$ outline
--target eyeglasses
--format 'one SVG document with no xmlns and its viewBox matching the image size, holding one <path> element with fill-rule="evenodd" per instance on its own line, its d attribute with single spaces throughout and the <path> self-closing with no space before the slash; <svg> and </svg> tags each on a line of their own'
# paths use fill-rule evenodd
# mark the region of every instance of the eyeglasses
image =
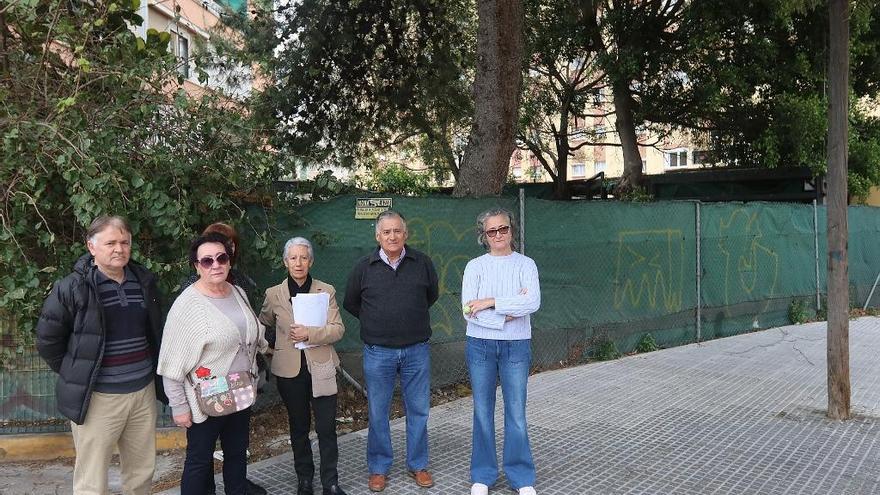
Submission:
<svg viewBox="0 0 880 495">
<path fill-rule="evenodd" d="M 198 260 L 199 265 L 204 269 L 208 269 L 212 267 L 216 261 L 217 265 L 224 266 L 228 264 L 230 260 L 229 256 L 225 253 L 221 253 L 215 257 L 206 256 Z"/>
<path fill-rule="evenodd" d="M 501 227 L 490 229 L 483 232 L 488 236 L 493 238 L 499 234 L 504 235 L 510 232 L 510 226 L 501 226 Z"/>
</svg>

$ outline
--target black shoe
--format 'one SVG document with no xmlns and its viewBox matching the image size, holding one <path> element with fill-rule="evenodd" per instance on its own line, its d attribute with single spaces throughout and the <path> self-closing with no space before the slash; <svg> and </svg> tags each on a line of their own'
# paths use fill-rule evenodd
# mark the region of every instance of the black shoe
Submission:
<svg viewBox="0 0 880 495">
<path fill-rule="evenodd" d="M 267 495 L 267 490 L 249 479 L 246 479 L 246 495 Z"/>
<path fill-rule="evenodd" d="M 312 480 L 303 478 L 298 481 L 297 495 L 313 495 L 314 492 Z"/>
<path fill-rule="evenodd" d="M 329 487 L 324 487 L 323 490 L 323 495 L 348 495 L 338 486 L 340 485 L 332 485 Z"/>
</svg>

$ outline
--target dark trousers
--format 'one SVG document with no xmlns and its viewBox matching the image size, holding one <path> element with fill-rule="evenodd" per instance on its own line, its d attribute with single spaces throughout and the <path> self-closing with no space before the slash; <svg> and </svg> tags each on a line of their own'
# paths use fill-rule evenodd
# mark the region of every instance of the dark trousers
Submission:
<svg viewBox="0 0 880 495">
<path fill-rule="evenodd" d="M 246 476 L 247 464 L 246 453 L 248 446 L 251 408 L 246 409 L 226 416 L 210 417 L 202 423 L 194 423 L 187 431 L 187 442 L 186 457 L 181 482 L 181 495 L 205 495 L 213 485 L 213 454 L 218 437 L 224 454 L 223 477 L 226 495 L 246 495 Z"/>
<path fill-rule="evenodd" d="M 287 408 L 295 470 L 299 479 L 312 479 L 315 471 L 311 443 L 308 436 L 311 426 L 311 412 L 314 412 L 316 433 L 318 438 L 320 455 L 320 473 L 322 486 L 326 488 L 338 484 L 338 474 L 337 470 L 338 452 L 335 420 L 337 403 L 337 395 L 314 398 L 312 394 L 312 385 L 311 376 L 304 362 L 300 372 L 295 378 L 276 377 L 277 389 Z"/>
</svg>

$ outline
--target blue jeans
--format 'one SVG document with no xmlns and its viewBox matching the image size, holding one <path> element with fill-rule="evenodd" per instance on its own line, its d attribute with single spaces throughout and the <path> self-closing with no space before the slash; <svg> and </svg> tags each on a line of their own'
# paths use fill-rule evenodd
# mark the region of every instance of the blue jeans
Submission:
<svg viewBox="0 0 880 495">
<path fill-rule="evenodd" d="M 496 451 L 494 414 L 495 408 L 497 379 L 500 374 L 504 406 L 504 432 L 503 467 L 510 486 L 515 489 L 535 485 L 535 469 L 530 448 L 526 420 L 527 383 L 531 361 L 531 340 L 495 340 L 467 337 L 466 356 L 473 394 L 474 409 L 471 469 L 472 482 L 493 486 L 499 474 Z"/>
<path fill-rule="evenodd" d="M 371 474 L 387 474 L 392 464 L 393 454 L 389 421 L 392 399 L 397 375 L 399 374 L 406 415 L 406 464 L 408 469 L 414 471 L 427 469 L 429 460 L 428 449 L 427 424 L 430 405 L 430 345 L 426 342 L 400 348 L 394 348 L 365 344 L 363 352 L 364 373 L 368 397 L 369 423 L 367 450 L 367 464 Z"/>
</svg>

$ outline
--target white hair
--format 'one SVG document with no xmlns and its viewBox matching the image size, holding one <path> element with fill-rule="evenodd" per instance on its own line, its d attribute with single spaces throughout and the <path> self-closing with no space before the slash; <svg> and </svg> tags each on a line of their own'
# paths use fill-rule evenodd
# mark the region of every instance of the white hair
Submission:
<svg viewBox="0 0 880 495">
<path fill-rule="evenodd" d="M 313 246 L 310 241 L 302 237 L 293 237 L 286 242 L 283 249 L 282 258 L 283 261 L 287 259 L 289 249 L 294 246 L 306 246 L 310 259 L 314 260 Z"/>
</svg>

